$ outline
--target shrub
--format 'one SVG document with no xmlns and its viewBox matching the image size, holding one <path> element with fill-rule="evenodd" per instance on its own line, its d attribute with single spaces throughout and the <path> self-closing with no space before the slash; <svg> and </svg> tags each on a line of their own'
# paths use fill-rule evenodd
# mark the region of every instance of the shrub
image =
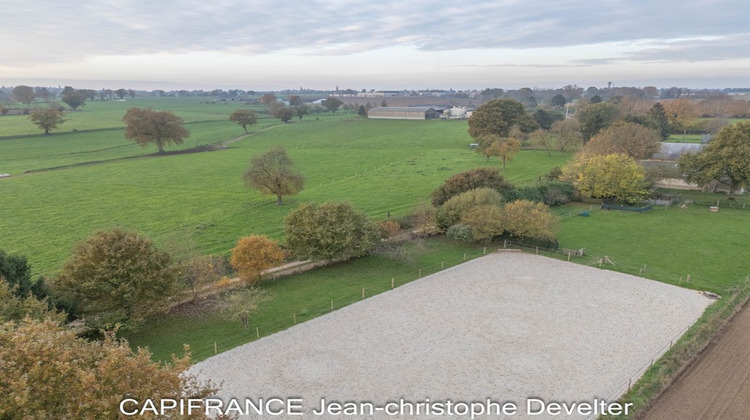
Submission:
<svg viewBox="0 0 750 420">
<path fill-rule="evenodd" d="M 472 227 L 467 225 L 461 224 L 456 224 L 449 227 L 446 232 L 446 236 L 452 239 L 464 242 L 472 242 L 474 239 L 472 232 Z"/>
<path fill-rule="evenodd" d="M 401 226 L 399 222 L 392 220 L 386 220 L 384 221 L 378 222 L 378 227 L 382 238 L 387 238 L 392 236 L 396 234 L 401 230 Z"/>
<path fill-rule="evenodd" d="M 524 200 L 536 202 L 543 202 L 544 198 L 538 187 L 530 186 L 524 187 L 517 187 L 509 191 L 505 194 L 505 198 L 507 202 L 511 202 L 519 200 Z"/>
<path fill-rule="evenodd" d="M 502 196 L 496 190 L 489 188 L 476 188 L 453 197 L 443 204 L 438 210 L 436 216 L 436 220 L 439 227 L 445 229 L 459 222 L 463 214 L 473 207 L 481 205 L 492 205 L 499 206 L 502 200 Z"/>
<path fill-rule="evenodd" d="M 519 200 L 506 204 L 503 211 L 503 221 L 505 226 L 505 230 L 513 237 L 521 239 L 534 239 L 547 240 L 551 241 L 555 239 L 558 218 L 550 212 L 548 207 L 542 203 L 538 203 L 525 200 Z"/>
<path fill-rule="evenodd" d="M 494 237 L 502 234 L 504 230 L 503 217 L 503 211 L 497 205 L 480 205 L 472 208 L 465 212 L 461 217 L 460 224 L 470 226 L 472 230 L 472 236 L 475 241 L 489 241 Z"/>
<path fill-rule="evenodd" d="M 237 243 L 236 247 L 232 251 L 232 256 L 229 263 L 235 268 L 240 279 L 249 284 L 256 282 L 260 277 L 262 272 L 279 264 L 284 260 L 284 254 L 276 242 L 262 235 L 253 235 L 241 238 Z"/>
<path fill-rule="evenodd" d="M 447 179 L 441 186 L 432 193 L 432 205 L 439 206 L 443 204 L 453 197 L 467 191 L 478 188 L 490 188 L 495 190 L 502 194 L 514 187 L 502 177 L 498 169 L 494 168 L 477 168 L 456 174 Z"/>
<path fill-rule="evenodd" d="M 564 204 L 575 199 L 576 191 L 574 186 L 568 182 L 560 181 L 552 181 L 541 184 L 539 188 L 544 203 L 551 207 Z"/>
</svg>

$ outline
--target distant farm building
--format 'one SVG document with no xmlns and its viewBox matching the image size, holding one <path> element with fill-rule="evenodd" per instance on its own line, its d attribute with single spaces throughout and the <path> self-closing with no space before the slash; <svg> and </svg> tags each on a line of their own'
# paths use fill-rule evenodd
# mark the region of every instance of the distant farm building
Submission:
<svg viewBox="0 0 750 420">
<path fill-rule="evenodd" d="M 439 119 L 442 113 L 442 109 L 439 110 L 433 107 L 378 107 L 368 110 L 368 118 L 373 119 L 411 119 L 415 120 L 430 119 Z"/>
</svg>

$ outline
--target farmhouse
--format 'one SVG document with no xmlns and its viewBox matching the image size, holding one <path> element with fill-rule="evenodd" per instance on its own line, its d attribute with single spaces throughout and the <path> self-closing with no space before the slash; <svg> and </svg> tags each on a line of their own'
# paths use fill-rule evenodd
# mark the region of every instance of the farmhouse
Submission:
<svg viewBox="0 0 750 420">
<path fill-rule="evenodd" d="M 373 119 L 438 119 L 442 113 L 442 110 L 439 110 L 433 107 L 377 107 L 369 110 L 368 113 L 368 118 Z"/>
</svg>

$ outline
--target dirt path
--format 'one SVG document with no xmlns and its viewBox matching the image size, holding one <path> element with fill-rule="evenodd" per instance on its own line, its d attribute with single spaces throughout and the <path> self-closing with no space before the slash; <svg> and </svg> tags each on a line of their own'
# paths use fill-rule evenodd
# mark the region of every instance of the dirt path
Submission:
<svg viewBox="0 0 750 420">
<path fill-rule="evenodd" d="M 713 420 L 746 419 L 750 418 L 750 305 L 735 318 L 716 343 L 707 349 L 694 365 L 668 389 L 644 418 L 648 420 L 667 420 L 678 419 L 685 420 L 700 419 Z"/>
</svg>

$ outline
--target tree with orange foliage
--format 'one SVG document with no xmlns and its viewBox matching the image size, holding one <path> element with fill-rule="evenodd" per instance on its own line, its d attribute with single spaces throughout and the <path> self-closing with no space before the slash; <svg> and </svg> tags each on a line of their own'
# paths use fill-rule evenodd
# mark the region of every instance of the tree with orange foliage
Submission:
<svg viewBox="0 0 750 420">
<path fill-rule="evenodd" d="M 687 123 L 698 115 L 697 108 L 693 102 L 686 98 L 681 98 L 677 99 L 662 102 L 665 112 L 674 130 L 682 129 L 684 135 L 687 130 Z"/>
<path fill-rule="evenodd" d="M 284 254 L 277 242 L 272 240 L 265 236 L 261 235 L 252 235 L 240 239 L 232 252 L 230 263 L 236 270 L 240 279 L 250 284 L 255 283 L 260 277 L 262 272 L 279 264 L 284 260 Z"/>
</svg>

